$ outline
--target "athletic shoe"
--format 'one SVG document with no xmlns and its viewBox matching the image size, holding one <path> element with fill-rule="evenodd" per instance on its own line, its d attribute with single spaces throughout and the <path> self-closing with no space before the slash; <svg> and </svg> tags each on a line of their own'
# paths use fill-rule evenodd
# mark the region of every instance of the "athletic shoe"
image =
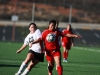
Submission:
<svg viewBox="0 0 100 75">
<path fill-rule="evenodd" d="M 21 75 L 21 73 L 15 73 L 15 75 Z"/>
<path fill-rule="evenodd" d="M 63 59 L 63 62 L 69 62 L 67 60 Z"/>
</svg>

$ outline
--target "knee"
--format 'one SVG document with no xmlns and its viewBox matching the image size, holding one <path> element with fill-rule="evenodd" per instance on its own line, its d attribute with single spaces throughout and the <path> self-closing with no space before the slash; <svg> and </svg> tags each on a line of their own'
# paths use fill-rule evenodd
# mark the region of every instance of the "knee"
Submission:
<svg viewBox="0 0 100 75">
<path fill-rule="evenodd" d="M 51 71 L 53 70 L 53 66 L 49 65 L 48 66 L 48 70 Z"/>
<path fill-rule="evenodd" d="M 29 70 L 31 70 L 32 69 L 34 65 L 33 64 L 29 64 L 27 68 Z"/>
<path fill-rule="evenodd" d="M 56 61 L 56 66 L 61 66 L 61 61 L 59 60 L 60 61 Z"/>
</svg>

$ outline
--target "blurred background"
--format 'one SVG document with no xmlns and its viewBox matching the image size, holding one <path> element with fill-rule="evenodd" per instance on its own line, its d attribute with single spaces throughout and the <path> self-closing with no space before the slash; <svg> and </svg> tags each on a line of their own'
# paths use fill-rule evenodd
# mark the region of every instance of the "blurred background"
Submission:
<svg viewBox="0 0 100 75">
<path fill-rule="evenodd" d="M 0 41 L 18 42 L 23 42 L 24 39 L 27 34 L 29 33 L 28 28 L 29 23 L 34 22 L 38 25 L 37 26 L 41 29 L 42 32 L 45 28 L 47 28 L 48 23 L 51 19 L 55 19 L 59 21 L 59 27 L 63 29 L 66 28 L 67 24 L 71 24 L 73 28 L 73 32 L 82 36 L 84 38 L 80 39 L 74 39 L 75 41 L 75 45 L 90 46 L 100 46 L 100 8 L 99 10 L 100 4 L 100 0 L 0 0 Z"/>
</svg>

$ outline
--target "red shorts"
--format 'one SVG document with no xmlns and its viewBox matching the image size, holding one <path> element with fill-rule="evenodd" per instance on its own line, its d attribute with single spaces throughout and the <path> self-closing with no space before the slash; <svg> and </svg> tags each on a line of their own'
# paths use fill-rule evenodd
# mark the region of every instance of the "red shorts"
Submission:
<svg viewBox="0 0 100 75">
<path fill-rule="evenodd" d="M 71 43 L 63 42 L 62 41 L 62 46 L 65 47 L 66 47 L 66 49 L 70 50 L 71 48 Z"/>
<path fill-rule="evenodd" d="M 49 61 L 55 60 L 54 59 L 54 57 L 57 56 L 61 56 L 61 54 L 60 50 L 56 50 L 52 51 L 46 50 L 45 57 L 46 55 L 46 60 Z"/>
</svg>

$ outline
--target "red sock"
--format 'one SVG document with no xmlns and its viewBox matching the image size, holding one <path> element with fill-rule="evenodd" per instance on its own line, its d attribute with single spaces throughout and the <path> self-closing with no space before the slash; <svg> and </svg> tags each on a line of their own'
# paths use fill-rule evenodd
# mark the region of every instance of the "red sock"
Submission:
<svg viewBox="0 0 100 75">
<path fill-rule="evenodd" d="M 62 75 L 63 73 L 63 67 L 61 66 L 59 66 L 57 67 L 58 75 Z"/>
<path fill-rule="evenodd" d="M 63 52 L 63 58 L 66 59 L 67 57 L 67 56 L 66 52 Z"/>
<path fill-rule="evenodd" d="M 66 60 L 68 57 L 68 51 L 66 54 Z"/>
</svg>

